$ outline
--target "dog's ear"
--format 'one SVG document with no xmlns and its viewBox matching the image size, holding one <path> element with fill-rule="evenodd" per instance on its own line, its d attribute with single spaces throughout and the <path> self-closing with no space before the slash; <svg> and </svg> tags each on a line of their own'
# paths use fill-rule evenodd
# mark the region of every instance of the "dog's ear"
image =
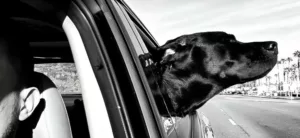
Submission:
<svg viewBox="0 0 300 138">
<path fill-rule="evenodd" d="M 170 64 L 174 62 L 174 58 L 175 59 L 173 55 L 175 54 L 175 50 L 174 50 L 170 48 L 166 50 L 165 51 L 165 52 L 160 62 L 161 65 L 167 64 L 171 63 Z"/>
<path fill-rule="evenodd" d="M 179 52 L 185 49 L 188 44 L 187 43 L 187 39 L 185 38 L 180 38 L 176 39 L 169 43 L 166 43 L 166 44 L 162 46 L 162 48 L 164 51 L 164 57 L 169 55 L 174 54 L 177 52 Z"/>
<path fill-rule="evenodd" d="M 187 39 L 184 37 L 181 37 L 167 41 L 163 46 L 159 47 L 164 50 L 170 49 L 170 48 L 174 50 L 178 50 L 178 48 L 179 48 L 186 45 L 187 43 Z"/>
<path fill-rule="evenodd" d="M 179 41 L 179 45 L 184 46 L 186 45 L 186 39 L 183 39 Z"/>
<path fill-rule="evenodd" d="M 169 59 L 170 57 L 170 55 L 172 55 L 184 48 L 187 44 L 187 39 L 184 37 L 177 37 L 177 38 L 167 41 L 165 44 L 159 47 L 150 49 L 149 52 L 151 53 L 153 61 L 156 62 L 161 62 L 163 60 Z M 167 57 L 169 58 L 166 58 Z"/>
<path fill-rule="evenodd" d="M 178 39 L 171 40 L 166 43 L 166 44 L 161 47 L 161 51 L 162 50 L 164 54 L 163 54 L 161 59 L 160 64 L 172 64 L 176 59 L 177 61 L 178 56 L 175 56 L 176 52 L 180 52 L 184 49 L 186 48 L 187 42 L 186 38 L 176 38 Z"/>
</svg>

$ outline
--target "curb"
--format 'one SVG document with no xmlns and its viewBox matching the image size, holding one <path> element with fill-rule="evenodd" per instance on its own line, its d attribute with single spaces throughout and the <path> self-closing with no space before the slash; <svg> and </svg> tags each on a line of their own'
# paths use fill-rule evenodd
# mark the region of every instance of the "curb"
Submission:
<svg viewBox="0 0 300 138">
<path fill-rule="evenodd" d="M 249 97 L 253 97 L 260 98 L 273 99 L 278 99 L 287 100 L 291 100 L 291 98 L 289 97 L 271 97 L 257 96 L 246 96 Z M 293 97 L 292 101 L 293 100 L 300 101 L 300 100 L 299 96 L 298 98 Z"/>
</svg>

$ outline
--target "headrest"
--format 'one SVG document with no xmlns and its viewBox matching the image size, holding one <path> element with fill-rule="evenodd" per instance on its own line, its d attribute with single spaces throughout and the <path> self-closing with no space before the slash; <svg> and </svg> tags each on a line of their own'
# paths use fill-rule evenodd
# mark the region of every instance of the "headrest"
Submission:
<svg viewBox="0 0 300 138">
<path fill-rule="evenodd" d="M 36 108 L 33 114 L 26 120 L 21 122 L 19 128 L 17 132 L 17 137 L 41 138 L 72 138 L 72 134 L 68 116 L 65 105 L 62 98 L 60 93 L 58 92 L 56 87 L 54 84 L 48 77 L 41 73 L 34 73 L 33 78 L 34 76 L 36 84 L 33 85 L 38 88 L 41 93 L 41 100 L 39 104 Z"/>
</svg>

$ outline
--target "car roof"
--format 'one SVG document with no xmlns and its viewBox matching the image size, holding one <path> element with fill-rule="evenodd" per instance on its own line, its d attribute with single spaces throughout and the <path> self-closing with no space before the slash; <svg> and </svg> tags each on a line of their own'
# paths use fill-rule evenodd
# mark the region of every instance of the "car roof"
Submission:
<svg viewBox="0 0 300 138">
<path fill-rule="evenodd" d="M 71 0 L 13 0 L 6 2 L 0 6 L 11 7 L 8 11 L 2 11 L 9 8 L 2 8 L 0 11 L 2 16 L 7 16 L 17 22 L 21 26 L 22 32 L 25 32 L 26 36 L 30 43 L 35 63 L 43 63 L 74 62 L 72 56 L 69 44 L 66 36 L 62 28 L 62 23 L 66 16 Z M 123 3 L 122 0 L 117 0 Z"/>
<path fill-rule="evenodd" d="M 73 62 L 73 60 L 69 44 L 68 43 L 67 38 L 62 28 L 62 23 L 66 12 L 67 6 L 70 1 L 68 0 L 22 0 L 20 1 L 15 1 L 5 2 L 2 6 L 10 7 L 7 12 L 3 10 L 1 14 L 2 18 L 9 18 L 17 23 L 20 27 L 20 31 L 24 33 L 26 38 L 29 42 L 31 47 L 34 58 L 34 63 L 46 63 L 69 62 Z"/>
</svg>

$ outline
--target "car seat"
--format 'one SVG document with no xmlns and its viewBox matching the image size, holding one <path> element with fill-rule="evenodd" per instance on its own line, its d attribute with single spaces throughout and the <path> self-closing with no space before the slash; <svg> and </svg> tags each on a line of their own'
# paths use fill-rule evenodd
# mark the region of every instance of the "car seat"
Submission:
<svg viewBox="0 0 300 138">
<path fill-rule="evenodd" d="M 33 76 L 34 78 L 34 86 L 38 88 L 41 93 L 41 100 L 39 104 L 33 113 L 29 118 L 24 121 L 20 122 L 20 124 L 15 137 L 25 138 L 23 137 L 30 138 L 72 138 L 72 134 L 68 116 L 64 102 L 54 83 L 44 74 L 35 72 Z"/>
</svg>

